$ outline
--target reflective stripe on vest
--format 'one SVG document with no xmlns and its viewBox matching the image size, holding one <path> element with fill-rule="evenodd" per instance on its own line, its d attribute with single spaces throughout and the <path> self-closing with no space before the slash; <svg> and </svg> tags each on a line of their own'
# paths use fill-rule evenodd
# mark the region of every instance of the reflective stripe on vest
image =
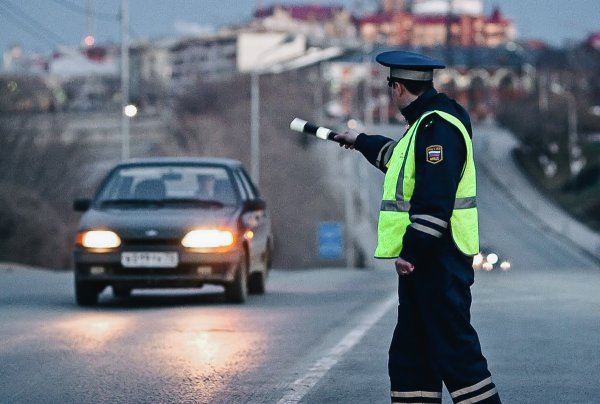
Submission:
<svg viewBox="0 0 600 404">
<path fill-rule="evenodd" d="M 479 251 L 478 219 L 476 203 L 476 178 L 472 142 L 468 132 L 462 123 L 454 116 L 442 111 L 435 110 L 423 114 L 408 130 L 404 136 L 397 144 L 390 159 L 384 182 L 384 187 L 378 227 L 378 243 L 375 253 L 376 258 L 397 258 L 402 250 L 402 240 L 407 228 L 411 223 L 409 215 L 410 201 L 414 190 L 415 180 L 415 146 L 417 130 L 423 119 L 432 114 L 436 114 L 456 127 L 463 136 L 467 151 L 465 163 L 459 184 L 457 189 L 454 207 L 450 222 L 450 227 L 453 239 L 460 251 L 467 255 L 476 255 Z"/>
</svg>

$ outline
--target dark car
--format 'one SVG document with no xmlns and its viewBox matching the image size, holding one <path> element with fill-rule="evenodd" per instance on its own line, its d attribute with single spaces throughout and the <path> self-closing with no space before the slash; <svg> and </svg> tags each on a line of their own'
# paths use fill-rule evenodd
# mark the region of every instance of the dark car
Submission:
<svg viewBox="0 0 600 404">
<path fill-rule="evenodd" d="M 74 202 L 74 210 L 85 212 L 80 221 L 74 251 L 76 301 L 80 305 L 95 305 L 98 301 L 98 295 L 109 285 L 115 297 L 127 298 L 135 288 L 158 288 L 201 287 L 205 284 L 224 285 L 226 299 L 231 302 L 243 303 L 248 293 L 263 294 L 270 267 L 273 242 L 269 215 L 264 201 L 239 161 L 213 158 L 157 158 L 133 160 L 119 164 L 111 170 L 99 187 L 93 200 L 80 199 Z"/>
</svg>

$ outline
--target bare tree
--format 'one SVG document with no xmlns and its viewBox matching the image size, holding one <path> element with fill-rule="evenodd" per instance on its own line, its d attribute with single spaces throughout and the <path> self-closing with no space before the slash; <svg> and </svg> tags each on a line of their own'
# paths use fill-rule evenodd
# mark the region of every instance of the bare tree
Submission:
<svg viewBox="0 0 600 404">
<path fill-rule="evenodd" d="M 2 207 L 0 211 L 0 259 L 22 262 L 29 264 L 64 268 L 69 264 L 75 219 L 71 212 L 70 206 L 83 181 L 83 167 L 86 160 L 85 151 L 76 143 L 67 145 L 60 142 L 61 125 L 60 120 L 51 115 L 18 115 L 0 120 L 0 200 Z"/>
</svg>

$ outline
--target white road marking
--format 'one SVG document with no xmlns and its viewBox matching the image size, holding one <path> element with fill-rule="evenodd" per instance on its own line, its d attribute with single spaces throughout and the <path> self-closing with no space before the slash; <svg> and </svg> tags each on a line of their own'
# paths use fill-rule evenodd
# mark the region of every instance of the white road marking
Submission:
<svg viewBox="0 0 600 404">
<path fill-rule="evenodd" d="M 394 293 L 383 302 L 363 314 L 359 321 L 357 326 L 351 331 L 323 357 L 315 362 L 311 368 L 303 376 L 292 383 L 287 388 L 288 392 L 278 401 L 278 404 L 295 404 L 299 402 L 331 368 L 339 362 L 345 353 L 354 347 L 363 337 L 372 326 L 389 310 L 394 306 L 398 304 L 398 298 L 397 293 Z"/>
</svg>

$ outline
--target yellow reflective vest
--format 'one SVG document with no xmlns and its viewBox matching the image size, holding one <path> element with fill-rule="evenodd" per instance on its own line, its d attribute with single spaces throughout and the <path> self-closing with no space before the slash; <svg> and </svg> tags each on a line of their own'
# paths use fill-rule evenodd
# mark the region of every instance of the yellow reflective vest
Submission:
<svg viewBox="0 0 600 404">
<path fill-rule="evenodd" d="M 432 114 L 436 114 L 458 128 L 464 139 L 467 151 L 463 172 L 456 192 L 455 203 L 450 222 L 452 237 L 459 250 L 466 255 L 476 255 L 479 251 L 478 216 L 476 204 L 476 177 L 472 141 L 467 130 L 460 120 L 448 113 L 437 110 L 424 113 L 417 121 L 413 123 L 394 149 L 391 157 L 387 164 L 387 171 L 385 176 L 382 201 L 378 225 L 378 243 L 375 253 L 375 258 L 397 258 L 402 250 L 403 237 L 411 221 L 409 216 L 410 202 L 415 186 L 415 142 L 418 128 L 423 119 Z"/>
</svg>

